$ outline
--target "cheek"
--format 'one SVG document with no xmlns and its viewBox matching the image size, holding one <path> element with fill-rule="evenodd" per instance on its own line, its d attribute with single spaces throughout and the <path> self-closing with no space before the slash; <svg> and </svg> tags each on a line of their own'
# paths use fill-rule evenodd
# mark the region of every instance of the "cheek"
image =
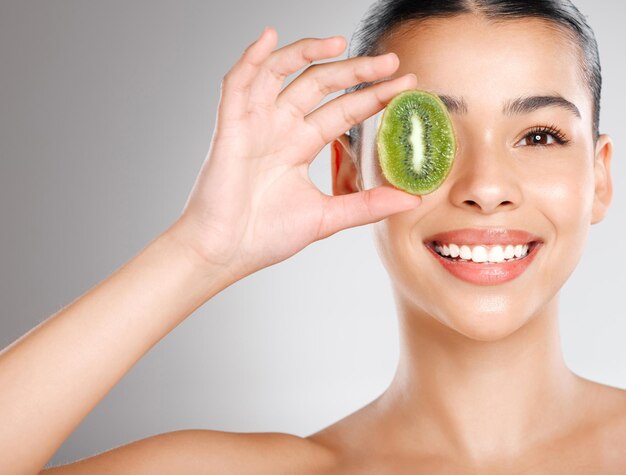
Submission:
<svg viewBox="0 0 626 475">
<path fill-rule="evenodd" d="M 533 179 L 527 177 L 525 194 L 529 205 L 541 214 L 540 218 L 545 218 L 552 229 L 547 229 L 546 239 L 550 240 L 547 244 L 547 250 L 550 257 L 550 267 L 554 270 L 563 274 L 561 280 L 566 279 L 576 266 L 582 254 L 590 226 L 594 193 L 594 178 L 592 164 L 588 157 L 582 156 L 570 156 L 566 164 L 557 162 L 548 167 L 544 166 L 538 176 Z"/>
<path fill-rule="evenodd" d="M 433 206 L 428 210 L 422 205 L 417 209 L 399 213 L 373 224 L 373 236 L 377 252 L 391 280 L 398 305 L 415 319 L 417 314 L 423 314 L 434 318 L 445 325 L 453 327 L 451 315 L 463 313 L 464 308 L 455 305 L 456 299 L 449 298 L 458 291 L 461 296 L 461 290 L 450 286 L 450 280 L 445 274 L 433 272 L 431 258 L 420 240 L 419 229 L 423 219 L 432 212 Z M 478 302 L 474 302 L 472 308 L 477 309 Z"/>
<path fill-rule="evenodd" d="M 524 181 L 526 190 L 525 194 L 528 198 L 531 206 L 544 214 L 554 226 L 556 235 L 574 233 L 590 225 L 594 188 L 594 180 L 592 162 L 585 157 L 576 160 L 573 156 L 569 163 L 556 163 L 552 166 L 536 167 L 539 171 L 535 177 L 527 176 Z"/>
<path fill-rule="evenodd" d="M 437 302 L 445 301 L 445 296 L 437 294 L 438 283 L 424 265 L 430 258 L 420 240 L 415 238 L 415 232 L 423 215 L 415 210 L 395 214 L 374 224 L 373 225 L 373 238 L 378 255 L 390 278 L 393 290 L 397 297 L 401 296 L 399 304 L 404 305 L 408 304 L 413 310 L 420 308 L 433 315 L 441 313 L 435 308 L 430 308 L 429 303 L 438 306 Z"/>
<path fill-rule="evenodd" d="M 410 238 L 410 230 L 416 219 L 413 211 L 406 211 L 394 215 L 373 224 L 373 234 L 376 250 L 389 274 L 395 279 L 403 280 L 411 277 L 404 271 L 412 266 L 406 266 L 407 261 L 412 258 L 410 251 L 413 245 Z"/>
</svg>

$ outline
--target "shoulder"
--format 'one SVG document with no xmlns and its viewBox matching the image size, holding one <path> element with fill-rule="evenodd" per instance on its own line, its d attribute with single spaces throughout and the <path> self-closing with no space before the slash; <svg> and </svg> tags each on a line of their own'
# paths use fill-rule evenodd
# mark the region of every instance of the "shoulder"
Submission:
<svg viewBox="0 0 626 475">
<path fill-rule="evenodd" d="M 626 452 L 619 449 L 626 446 L 626 390 L 611 386 L 587 380 L 589 391 L 585 405 L 580 408 L 582 413 L 586 415 L 585 421 L 574 434 L 574 442 L 572 447 L 588 455 L 590 459 L 594 460 L 595 466 L 601 467 L 604 473 L 622 473 L 626 465 Z"/>
<path fill-rule="evenodd" d="M 57 475 L 88 474 L 93 475 L 115 473 L 132 473 L 137 475 L 158 473 L 217 474 L 270 474 L 274 475 L 295 473 L 310 474 L 328 473 L 333 467 L 333 457 L 330 451 L 315 442 L 292 434 L 277 432 L 258 432 L 244 433 L 210 430 L 193 429 L 170 432 L 145 438 L 72 463 L 43 470 L 41 474 Z"/>
<path fill-rule="evenodd" d="M 610 386 L 604 386 L 605 395 L 603 400 L 599 400 L 599 404 L 605 404 L 606 409 L 603 417 L 600 422 L 604 428 L 603 432 L 608 439 L 607 442 L 612 442 L 613 447 L 619 446 L 626 447 L 626 390 Z"/>
<path fill-rule="evenodd" d="M 588 410 L 592 416 L 591 420 L 600 433 L 608 432 L 616 436 L 619 435 L 626 438 L 626 390 L 616 387 L 587 380 L 590 388 L 587 400 Z M 626 440 L 622 439 L 625 443 Z"/>
</svg>

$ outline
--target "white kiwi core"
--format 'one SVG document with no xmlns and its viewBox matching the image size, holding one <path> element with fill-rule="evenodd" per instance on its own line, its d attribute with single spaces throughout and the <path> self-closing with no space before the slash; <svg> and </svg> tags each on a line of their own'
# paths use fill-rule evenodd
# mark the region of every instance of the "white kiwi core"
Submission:
<svg viewBox="0 0 626 475">
<path fill-rule="evenodd" d="M 416 116 L 411 117 L 412 128 L 409 140 L 412 146 L 413 154 L 412 160 L 413 168 L 417 173 L 421 170 L 425 157 L 424 152 L 423 131 L 423 127 L 420 118 Z"/>
</svg>

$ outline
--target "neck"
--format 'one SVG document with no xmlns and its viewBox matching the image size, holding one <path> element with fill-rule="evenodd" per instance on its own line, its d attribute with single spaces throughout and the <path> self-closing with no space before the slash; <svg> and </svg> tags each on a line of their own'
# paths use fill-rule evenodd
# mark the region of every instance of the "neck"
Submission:
<svg viewBox="0 0 626 475">
<path fill-rule="evenodd" d="M 398 429 L 396 443 L 410 447 L 430 447 L 436 451 L 459 453 L 473 461 L 518 454 L 563 429 L 565 415 L 573 412 L 578 378 L 566 366 L 561 353 L 558 319 L 558 295 L 526 324 L 505 338 L 495 341 L 478 341 L 470 339 L 440 323 L 431 316 L 398 300 L 400 331 L 400 359 L 397 371 L 389 389 L 377 400 L 377 406 L 387 414 L 386 418 Z"/>
</svg>

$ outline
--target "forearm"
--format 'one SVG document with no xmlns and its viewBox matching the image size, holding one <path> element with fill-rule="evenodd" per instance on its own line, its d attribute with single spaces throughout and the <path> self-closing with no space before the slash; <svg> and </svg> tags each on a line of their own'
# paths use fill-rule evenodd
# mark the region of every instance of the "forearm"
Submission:
<svg viewBox="0 0 626 475">
<path fill-rule="evenodd" d="M 0 472 L 25 474 L 38 472 L 77 426 L 142 356 L 203 303 L 232 283 L 223 269 L 200 264 L 190 250 L 180 244 L 168 230 L 149 243 L 142 251 L 107 278 L 0 352 Z"/>
</svg>

